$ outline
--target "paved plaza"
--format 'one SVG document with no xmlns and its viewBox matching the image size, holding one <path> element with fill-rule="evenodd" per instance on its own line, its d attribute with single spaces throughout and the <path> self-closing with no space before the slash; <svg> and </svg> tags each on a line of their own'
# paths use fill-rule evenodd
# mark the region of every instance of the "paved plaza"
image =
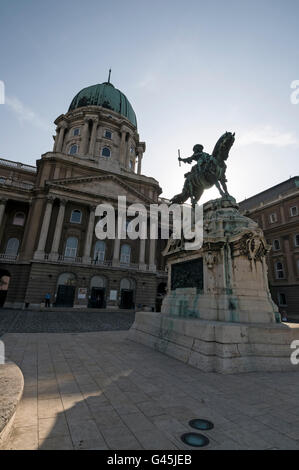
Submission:
<svg viewBox="0 0 299 470">
<path fill-rule="evenodd" d="M 299 449 L 299 410 L 298 406 L 299 366 L 294 366 L 294 372 L 280 373 L 253 373 L 233 375 L 221 375 L 213 373 L 204 373 L 180 362 L 127 339 L 127 331 L 133 319 L 132 314 L 122 313 L 94 313 L 94 320 L 89 320 L 89 313 L 61 314 L 61 321 L 57 320 L 59 313 L 32 313 L 25 319 L 24 315 L 29 313 L 12 312 L 11 323 L 8 313 L 3 311 L 1 327 L 7 329 L 0 339 L 5 343 L 7 358 L 16 362 L 22 370 L 25 381 L 24 395 L 18 408 L 11 437 L 6 445 L 6 449 L 190 449 L 179 439 L 183 433 L 190 431 L 189 420 L 195 418 L 206 418 L 214 423 L 214 429 L 203 432 L 211 442 L 205 449 Z M 86 325 L 91 321 L 98 326 L 97 331 L 89 331 L 87 326 L 84 332 L 78 332 L 80 315 L 85 315 Z M 32 322 L 31 331 L 46 331 L 45 318 L 49 320 L 47 332 L 30 332 L 29 316 Z M 20 333 L 21 324 L 26 332 Z M 59 333 L 59 323 L 62 330 L 66 332 Z"/>
</svg>

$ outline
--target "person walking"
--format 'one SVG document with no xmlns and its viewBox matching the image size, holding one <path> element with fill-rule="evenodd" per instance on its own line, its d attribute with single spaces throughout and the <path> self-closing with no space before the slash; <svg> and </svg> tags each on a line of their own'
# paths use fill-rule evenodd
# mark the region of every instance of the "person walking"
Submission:
<svg viewBox="0 0 299 470">
<path fill-rule="evenodd" d="M 46 293 L 45 298 L 45 307 L 50 307 L 50 301 L 51 297 L 50 293 Z"/>
</svg>

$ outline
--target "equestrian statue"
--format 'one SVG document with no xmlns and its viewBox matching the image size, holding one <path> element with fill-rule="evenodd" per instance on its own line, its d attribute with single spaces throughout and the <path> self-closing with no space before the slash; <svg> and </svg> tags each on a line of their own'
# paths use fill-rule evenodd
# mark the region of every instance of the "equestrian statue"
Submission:
<svg viewBox="0 0 299 470">
<path fill-rule="evenodd" d="M 185 181 L 182 192 L 176 195 L 171 199 L 171 203 L 183 204 L 190 196 L 192 205 L 194 207 L 201 197 L 205 189 L 211 188 L 215 184 L 222 197 L 226 197 L 231 198 L 228 192 L 226 184 L 227 180 L 225 175 L 226 169 L 226 165 L 225 161 L 229 157 L 229 152 L 235 140 L 235 133 L 225 132 L 218 140 L 211 155 L 203 151 L 203 146 L 197 143 L 193 148 L 193 155 L 187 158 L 181 158 L 179 155 L 179 162 L 183 162 L 191 164 L 192 160 L 196 162 L 191 169 L 191 171 L 185 174 Z"/>
</svg>

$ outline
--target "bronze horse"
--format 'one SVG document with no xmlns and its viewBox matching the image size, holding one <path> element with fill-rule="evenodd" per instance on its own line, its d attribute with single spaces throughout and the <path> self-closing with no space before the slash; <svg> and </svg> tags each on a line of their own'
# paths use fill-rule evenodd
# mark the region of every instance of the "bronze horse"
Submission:
<svg viewBox="0 0 299 470">
<path fill-rule="evenodd" d="M 205 189 L 211 188 L 215 184 L 222 197 L 223 196 L 230 196 L 227 189 L 225 173 L 226 171 L 226 165 L 225 161 L 229 157 L 229 152 L 235 140 L 235 133 L 226 132 L 218 140 L 211 155 L 205 154 L 208 158 L 208 164 L 203 165 L 200 156 L 197 160 L 197 163 L 192 168 L 190 172 L 185 175 L 185 181 L 182 192 L 176 195 L 171 199 L 171 203 L 183 204 L 190 196 L 193 207 L 198 202 Z M 189 161 L 197 159 L 191 157 L 188 159 L 184 159 Z"/>
</svg>

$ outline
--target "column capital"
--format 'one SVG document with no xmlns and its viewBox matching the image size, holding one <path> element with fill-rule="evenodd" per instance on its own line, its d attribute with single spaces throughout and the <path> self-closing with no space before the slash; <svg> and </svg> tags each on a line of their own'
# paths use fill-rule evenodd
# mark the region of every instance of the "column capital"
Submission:
<svg viewBox="0 0 299 470">
<path fill-rule="evenodd" d="M 131 136 L 131 131 L 126 125 L 122 125 L 120 130 L 121 130 L 122 133 L 129 133 Z"/>
<path fill-rule="evenodd" d="M 64 129 L 68 128 L 68 123 L 65 121 L 61 121 L 63 122 L 59 123 L 59 128 L 63 128 Z"/>
<path fill-rule="evenodd" d="M 4 198 L 6 197 L 0 199 L 0 204 L 2 204 L 6 205 L 7 201 L 8 203 L 8 198 Z"/>
<path fill-rule="evenodd" d="M 49 203 L 53 204 L 54 202 L 55 197 L 52 195 L 50 195 L 46 197 L 47 203 Z"/>
<path fill-rule="evenodd" d="M 89 207 L 90 212 L 95 212 L 97 205 L 95 204 L 90 204 Z"/>
<path fill-rule="evenodd" d="M 65 206 L 67 204 L 68 200 L 64 198 L 60 198 L 59 200 L 60 204 L 61 207 L 62 205 Z"/>
</svg>

